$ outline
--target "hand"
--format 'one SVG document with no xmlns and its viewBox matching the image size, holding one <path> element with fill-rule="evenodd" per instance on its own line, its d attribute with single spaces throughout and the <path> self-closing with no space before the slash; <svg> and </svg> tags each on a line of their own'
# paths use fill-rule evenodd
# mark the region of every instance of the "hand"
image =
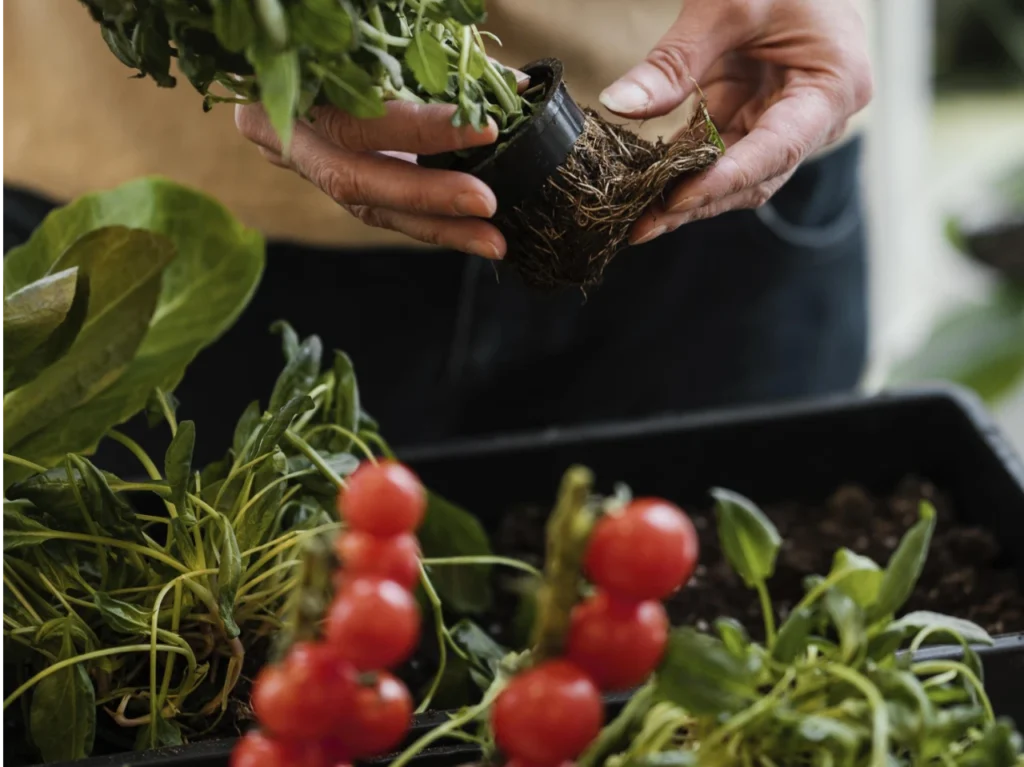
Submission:
<svg viewBox="0 0 1024 767">
<path fill-rule="evenodd" d="M 700 86 L 708 100 L 709 111 L 726 144 L 728 152 L 703 176 L 686 180 L 635 224 L 630 241 L 646 242 L 691 221 L 712 217 L 731 210 L 761 206 L 784 184 L 808 155 L 843 136 L 848 119 L 868 104 L 872 93 L 872 80 L 864 24 L 852 0 L 685 0 L 681 15 L 644 61 L 603 92 L 601 102 L 613 112 L 634 119 L 665 115 L 677 107 Z"/>
<path fill-rule="evenodd" d="M 455 128 L 450 122 L 456 107 L 444 105 L 419 105 L 398 101 L 389 103 L 385 117 L 360 120 L 332 107 L 317 108 L 312 121 L 297 123 L 287 162 L 282 156 L 280 143 L 261 105 L 236 106 L 235 123 L 242 135 L 259 146 L 261 153 L 273 164 L 291 169 L 313 183 L 352 214 L 368 225 L 396 230 L 420 241 L 493 259 L 503 258 L 507 246 L 499 230 L 484 220 L 495 214 L 497 204 L 494 194 L 486 184 L 468 174 L 418 167 L 416 154 L 433 154 L 491 144 L 499 135 L 493 121 L 481 132 L 470 126 Z"/>
</svg>

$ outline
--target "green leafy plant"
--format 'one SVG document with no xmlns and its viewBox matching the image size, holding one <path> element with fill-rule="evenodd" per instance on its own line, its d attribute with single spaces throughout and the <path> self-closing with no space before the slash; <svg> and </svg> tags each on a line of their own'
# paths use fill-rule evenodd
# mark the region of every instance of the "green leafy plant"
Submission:
<svg viewBox="0 0 1024 767">
<path fill-rule="evenodd" d="M 83 0 L 101 29 L 104 40 L 120 61 L 163 86 L 173 86 L 172 59 L 210 106 L 217 102 L 248 103 L 261 100 L 284 146 L 288 146 L 295 118 L 306 114 L 312 105 L 329 103 L 359 118 L 382 116 L 386 99 L 398 99 L 421 103 L 456 104 L 455 123 L 482 127 L 490 115 L 502 129 L 512 130 L 524 116 L 527 103 L 518 94 L 513 73 L 487 57 L 482 34 L 473 26 L 485 20 L 484 0 L 404 0 L 400 2 L 373 2 L 369 0 L 159 0 Z"/>
<path fill-rule="evenodd" d="M 262 271 L 264 251 L 261 235 L 240 225 L 218 202 L 187 188 L 156 177 L 131 182 L 107 192 L 87 195 L 51 213 L 26 244 L 10 251 L 4 260 L 4 421 L 5 485 L 32 472 L 34 466 L 55 467 L 68 452 L 90 452 L 107 430 L 142 410 L 154 389 L 173 390 L 193 357 L 228 328 L 251 297 Z"/>
<path fill-rule="evenodd" d="M 4 507 L 4 637 L 15 661 L 15 681 L 6 675 L 5 713 L 21 705 L 32 745 L 47 762 L 88 756 L 98 738 L 108 747 L 148 748 L 200 738 L 249 719 L 246 678 L 294 638 L 296 629 L 319 620 L 330 599 L 334 555 L 329 541 L 339 528 L 335 507 L 337 491 L 362 460 L 390 452 L 373 419 L 362 409 L 352 363 L 339 351 L 325 368 L 319 337 L 300 339 L 290 325 L 277 324 L 287 362 L 264 409 L 255 401 L 243 411 L 224 459 L 202 468 L 191 465 L 197 431 L 192 421 L 177 422 L 174 398 L 157 390 L 148 405 L 163 418 L 173 435 L 161 467 L 134 442 L 113 429 L 106 435 L 134 453 L 149 480 L 131 483 L 105 472 L 77 453 L 7 489 Z M 443 623 L 440 594 L 452 593 L 454 601 L 474 592 L 456 573 L 463 569 L 474 580 L 494 562 L 480 524 L 459 508 L 433 496 L 425 521 L 439 541 L 454 533 L 437 553 L 425 539 L 426 566 L 448 574 L 424 597 L 438 623 L 437 637 L 470 658 Z M 427 707 L 444 671 L 444 663 L 421 706 Z"/>
</svg>

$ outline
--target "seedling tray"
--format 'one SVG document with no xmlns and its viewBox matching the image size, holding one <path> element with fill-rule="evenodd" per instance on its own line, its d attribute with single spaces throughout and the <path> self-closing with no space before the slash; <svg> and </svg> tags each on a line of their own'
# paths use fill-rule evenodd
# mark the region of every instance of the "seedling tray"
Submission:
<svg viewBox="0 0 1024 767">
<path fill-rule="evenodd" d="M 624 482 L 643 494 L 663 496 L 685 505 L 706 504 L 708 488 L 721 485 L 766 504 L 790 500 L 820 501 L 842 484 L 855 482 L 878 494 L 890 492 L 908 473 L 930 478 L 949 496 L 961 520 L 991 529 L 1010 556 L 1006 564 L 1024 574 L 1024 466 L 975 398 L 959 389 L 943 387 L 866 397 L 842 397 L 782 406 L 762 407 L 488 438 L 400 451 L 403 458 L 415 467 L 428 487 L 478 514 L 487 526 L 514 504 L 551 503 L 565 468 L 579 462 L 594 470 L 600 490 L 610 493 L 613 483 Z M 1024 633 L 999 636 L 993 647 L 979 648 L 989 694 L 997 714 L 1024 724 Z M 234 740 L 218 740 L 180 747 L 92 758 L 74 763 L 79 767 L 226 767 Z M 425 751 L 413 764 L 424 767 L 446 767 L 473 761 L 479 754 L 470 746 L 442 746 Z M 442 712 L 417 718 L 410 741 L 448 717 Z M 939 647 L 921 651 L 929 657 L 958 657 L 958 649 Z M 610 715 L 628 698 L 621 694 L 608 699 Z M 374 762 L 386 765 L 388 756 Z"/>
</svg>

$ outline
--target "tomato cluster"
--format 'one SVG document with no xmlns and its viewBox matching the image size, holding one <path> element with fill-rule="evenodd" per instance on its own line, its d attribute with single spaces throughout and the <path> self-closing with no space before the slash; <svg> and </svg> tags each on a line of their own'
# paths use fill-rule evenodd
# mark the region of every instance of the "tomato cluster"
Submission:
<svg viewBox="0 0 1024 767">
<path fill-rule="evenodd" d="M 339 511 L 348 525 L 335 544 L 342 565 L 335 577 L 337 594 L 326 614 L 322 641 L 293 644 L 281 663 L 262 669 L 252 690 L 252 707 L 262 729 L 245 735 L 232 754 L 231 767 L 336 767 L 384 753 L 398 745 L 408 731 L 413 711 L 412 697 L 403 683 L 387 671 L 407 659 L 419 641 L 420 612 L 412 592 L 420 573 L 418 545 L 414 533 L 425 513 L 426 493 L 416 476 L 405 466 L 392 462 L 365 463 L 350 477 L 345 492 L 339 496 Z"/>
<path fill-rule="evenodd" d="M 584 572 L 596 588 L 594 594 L 573 608 L 566 643 L 565 658 L 545 661 L 513 678 L 496 700 L 491 722 L 497 744 L 509 759 L 509 766 L 556 767 L 576 758 L 598 734 L 604 718 L 600 690 L 623 690 L 640 684 L 656 669 L 668 639 L 669 621 L 661 600 L 683 586 L 690 579 L 698 559 L 698 539 L 694 526 L 682 510 L 663 500 L 637 499 L 620 511 L 607 514 L 596 523 L 584 555 Z"/>
</svg>

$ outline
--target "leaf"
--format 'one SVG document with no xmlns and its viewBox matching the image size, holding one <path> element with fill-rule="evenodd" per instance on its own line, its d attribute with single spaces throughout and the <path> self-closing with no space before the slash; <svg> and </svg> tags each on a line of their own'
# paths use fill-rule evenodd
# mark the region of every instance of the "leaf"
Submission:
<svg viewBox="0 0 1024 767">
<path fill-rule="evenodd" d="M 187 499 L 192 472 L 191 467 L 195 441 L 195 423 L 189 420 L 179 424 L 177 431 L 166 452 L 164 466 L 165 475 L 171 490 L 170 501 L 181 518 L 191 525 L 195 520 Z"/>
<path fill-rule="evenodd" d="M 450 629 L 450 633 L 456 644 L 465 651 L 474 662 L 477 668 L 488 673 L 492 680 L 495 676 L 502 661 L 509 652 L 507 648 L 503 647 L 475 623 L 467 619 L 463 619 Z"/>
<path fill-rule="evenodd" d="M 214 10 L 213 22 L 215 34 L 222 45 L 228 50 L 236 53 L 244 50 L 255 41 L 257 29 L 256 22 L 249 5 L 249 0 L 213 0 Z"/>
<path fill-rule="evenodd" d="M 351 60 L 347 59 L 324 71 L 324 93 L 333 105 L 357 118 L 366 119 L 382 117 L 386 114 L 386 108 L 371 76 Z"/>
<path fill-rule="evenodd" d="M 144 229 L 168 236 L 173 243 L 178 256 L 165 268 L 159 302 L 147 332 L 126 372 L 97 396 L 79 406 L 24 442 L 24 452 L 12 451 L 50 467 L 68 452 L 88 452 L 109 429 L 141 411 L 154 388 L 173 391 L 190 361 L 234 322 L 254 291 L 264 264 L 264 244 L 259 232 L 244 228 L 225 208 L 211 198 L 162 178 L 142 178 L 105 192 L 85 196 L 49 214 L 26 244 L 10 251 L 4 258 L 4 289 L 14 290 L 46 274 L 55 260 L 85 233 L 101 227 L 116 225 Z M 7 453 L 15 446 L 6 444 Z"/>
<path fill-rule="evenodd" d="M 135 746 L 136 751 L 174 746 L 180 746 L 184 743 L 180 727 L 175 721 L 164 718 L 158 713 L 157 718 L 139 729 L 139 733 L 136 739 Z"/>
<path fill-rule="evenodd" d="M 240 630 L 233 617 L 234 602 L 241 584 L 242 572 L 241 555 L 233 527 L 225 515 L 220 516 L 223 533 L 220 552 L 220 562 L 218 572 L 218 603 L 225 631 L 229 639 L 236 637 L 240 634 Z"/>
<path fill-rule="evenodd" d="M 921 502 L 920 519 L 906 534 L 890 558 L 883 576 L 877 600 L 871 607 L 868 614 L 869 620 L 873 622 L 894 614 L 902 607 L 913 592 L 924 566 L 935 526 L 935 510 L 928 502 Z"/>
<path fill-rule="evenodd" d="M 990 634 L 981 627 L 971 621 L 928 611 L 916 611 L 907 614 L 898 620 L 889 625 L 890 629 L 904 633 L 928 631 L 930 635 L 945 636 L 947 642 L 952 635 L 958 642 L 962 640 L 971 645 L 994 645 L 994 640 Z"/>
<path fill-rule="evenodd" d="M 20 482 L 13 484 L 6 492 L 6 497 L 11 500 L 28 500 L 38 509 L 52 516 L 63 526 L 76 531 L 89 531 L 83 521 L 80 508 L 65 467 L 61 465 L 42 474 L 36 474 Z M 84 496 L 88 491 L 81 472 L 73 468 L 72 475 L 74 483 Z M 104 474 L 106 481 L 118 481 L 114 475 Z"/>
<path fill-rule="evenodd" d="M 300 340 L 298 335 L 292 326 L 286 321 L 280 320 L 273 323 L 270 328 L 270 332 L 281 336 L 282 348 L 282 352 L 286 362 L 291 362 L 299 352 Z"/>
<path fill-rule="evenodd" d="M 791 612 L 781 626 L 776 638 L 775 644 L 771 648 L 773 658 L 782 663 L 791 663 L 806 652 L 811 634 L 816 618 L 815 612 L 808 608 L 801 608 Z"/>
<path fill-rule="evenodd" d="M 491 549 L 486 533 L 478 520 L 467 512 L 428 490 L 426 515 L 417 534 L 425 558 L 482 555 L 491 555 Z M 491 568 L 485 565 L 463 566 L 431 567 L 431 580 L 446 606 L 456 612 L 464 614 L 478 614 L 489 608 L 493 600 L 489 574 Z"/>
<path fill-rule="evenodd" d="M 830 575 L 834 575 L 841 572 L 850 572 L 837 583 L 838 589 L 849 596 L 862 608 L 868 608 L 876 601 L 883 578 L 883 571 L 874 561 L 867 557 L 858 554 L 846 548 L 841 548 L 835 554 Z"/>
<path fill-rule="evenodd" d="M 274 411 L 279 410 L 296 397 L 308 395 L 314 386 L 319 375 L 322 356 L 322 344 L 319 337 L 313 335 L 304 340 L 297 352 L 287 363 L 284 369 L 277 379 L 270 399 L 269 410 Z"/>
<path fill-rule="evenodd" d="M 352 474 L 360 465 L 359 459 L 350 453 L 325 453 L 319 452 L 320 457 L 337 476 L 344 478 Z M 321 475 L 319 472 L 296 478 L 299 483 L 316 495 L 334 497 L 337 493 L 337 489 L 332 481 Z M 307 456 L 299 454 L 288 458 L 287 469 L 288 473 L 292 473 L 307 470 L 313 468 L 313 464 Z"/>
<path fill-rule="evenodd" d="M 359 431 L 361 408 L 358 386 L 353 364 L 346 353 L 335 350 L 333 370 L 334 376 L 333 413 L 333 423 L 354 433 Z M 337 434 L 332 441 L 332 448 L 338 452 L 349 450 L 353 443 L 352 438 Z"/>
<path fill-rule="evenodd" d="M 757 678 L 761 663 L 753 653 L 741 658 L 736 656 L 718 639 L 685 627 L 673 631 L 656 676 L 656 695 L 698 715 L 714 715 L 735 713 L 758 699 Z"/>
<path fill-rule="evenodd" d="M 151 429 L 167 422 L 167 413 L 175 416 L 180 403 L 172 392 L 166 392 L 156 387 L 150 395 L 146 403 L 146 412 L 147 424 Z"/>
<path fill-rule="evenodd" d="M 146 334 L 157 303 L 163 270 L 174 256 L 173 244 L 166 237 L 148 232 L 120 227 L 108 227 L 84 235 L 60 257 L 54 267 L 63 268 L 78 267 L 89 276 L 90 300 L 85 322 L 70 349 L 33 380 L 32 385 L 4 394 L 4 444 L 19 456 L 35 461 L 44 456 L 20 443 L 53 422 L 63 425 L 68 412 L 86 403 L 108 388 L 124 373 Z"/>
<path fill-rule="evenodd" d="M 39 347 L 64 321 L 73 303 L 76 292 L 79 271 L 76 266 L 54 274 L 49 275 L 5 297 L 3 320 L 3 362 L 5 369 L 10 365 L 24 358 Z"/>
<path fill-rule="evenodd" d="M 716 502 L 715 510 L 719 536 L 723 552 L 733 568 L 750 588 L 767 580 L 774 574 L 776 558 L 781 546 L 781 539 L 777 529 L 758 507 L 745 497 L 727 490 L 713 489 L 711 493 Z"/>
<path fill-rule="evenodd" d="M 127 635 L 149 635 L 151 628 L 152 613 L 132 604 L 115 598 L 101 592 L 95 592 L 93 596 L 93 602 L 97 608 L 104 623 L 116 632 Z"/>
<path fill-rule="evenodd" d="M 377 58 L 394 88 L 398 89 L 402 89 L 405 85 L 401 62 L 385 50 L 371 45 L 364 44 L 361 49 L 371 54 Z"/>
<path fill-rule="evenodd" d="M 83 664 L 78 663 L 53 672 L 44 678 L 35 686 L 32 696 L 29 721 L 29 728 L 33 742 L 39 750 L 44 762 L 66 762 L 85 758 L 91 754 L 94 741 L 96 721 L 96 702 L 95 691 Z M 74 657 L 75 649 L 67 633 L 59 659 L 64 660 Z"/>
<path fill-rule="evenodd" d="M 288 44 L 288 29 L 287 18 L 280 0 L 255 0 L 257 14 L 265 35 L 273 47 L 280 50 Z"/>
<path fill-rule="evenodd" d="M 294 398 L 272 415 L 271 419 L 260 426 L 260 434 L 252 448 L 251 455 L 247 456 L 246 462 L 270 454 L 277 446 L 294 419 L 299 415 L 315 407 L 314 402 L 307 396 L 303 395 Z"/>
<path fill-rule="evenodd" d="M 170 526 L 173 533 L 174 544 L 177 550 L 179 559 L 191 570 L 199 569 L 198 552 L 189 526 L 180 518 L 170 520 Z"/>
<path fill-rule="evenodd" d="M 448 57 L 442 45 L 427 28 L 421 28 L 413 37 L 410 44 L 406 49 L 405 62 L 422 88 L 432 95 L 437 96 L 444 94 L 448 84 Z"/>
<path fill-rule="evenodd" d="M 444 0 L 444 8 L 453 20 L 465 25 L 479 25 L 484 23 L 487 17 L 485 0 Z"/>
<path fill-rule="evenodd" d="M 233 453 L 237 456 L 241 455 L 253 432 L 259 426 L 262 414 L 262 410 L 258 401 L 253 401 L 247 407 L 240 418 L 236 426 L 233 437 L 232 446 Z"/>
<path fill-rule="evenodd" d="M 293 38 L 296 43 L 308 46 L 324 53 L 342 53 L 352 49 L 356 40 L 355 22 L 356 14 L 346 0 L 304 0 L 304 2 L 291 4 L 288 9 Z"/>
<path fill-rule="evenodd" d="M 5 552 L 24 547 L 38 546 L 46 542 L 53 533 L 50 529 L 28 516 L 12 503 L 5 503 L 3 515 L 4 521 L 3 548 Z"/>
<path fill-rule="evenodd" d="M 266 541 L 267 537 L 275 522 L 286 487 L 284 482 L 278 482 L 246 510 L 244 516 L 235 520 L 237 543 L 240 552 L 244 552 Z M 256 471 L 253 481 L 251 498 L 255 496 L 288 471 L 288 463 L 282 451 L 277 450 L 271 459 L 263 462 Z"/>
<path fill-rule="evenodd" d="M 725 646 L 737 657 L 745 657 L 749 649 L 750 641 L 749 635 L 741 623 L 731 618 L 719 618 L 714 625 Z"/>
<path fill-rule="evenodd" d="M 866 629 L 863 611 L 851 597 L 837 589 L 830 589 L 823 599 L 824 607 L 838 633 L 843 660 L 850 664 L 856 657 L 866 640 Z"/>
<path fill-rule="evenodd" d="M 968 747 L 958 758 L 956 762 L 957 767 L 1015 767 L 1020 764 L 1019 756 L 1022 752 L 1022 739 L 1011 720 L 1002 718 L 994 722 L 987 723 L 980 739 Z"/>
<path fill-rule="evenodd" d="M 255 69 L 260 91 L 260 100 L 281 143 L 282 153 L 285 158 L 289 156 L 293 134 L 295 115 L 300 93 L 300 68 L 298 52 L 294 50 L 277 52 L 250 49 L 248 56 Z"/>
<path fill-rule="evenodd" d="M 124 537 L 141 538 L 141 534 L 134 522 L 134 516 L 128 504 L 112 491 L 105 476 L 89 460 L 77 455 L 68 455 L 68 459 L 73 467 L 72 475 L 80 476 L 84 485 L 83 499 L 94 521 L 103 529 Z"/>
</svg>

